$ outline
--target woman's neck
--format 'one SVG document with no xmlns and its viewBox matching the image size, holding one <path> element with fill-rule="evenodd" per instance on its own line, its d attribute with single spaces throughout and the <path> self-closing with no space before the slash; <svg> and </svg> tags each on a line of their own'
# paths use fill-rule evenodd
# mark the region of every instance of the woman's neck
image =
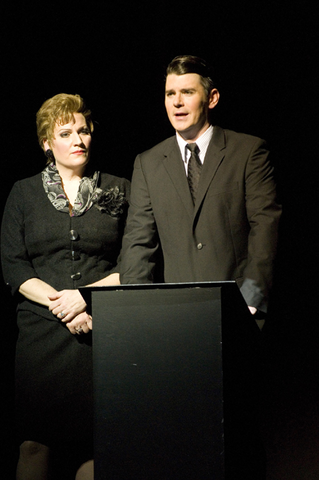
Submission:
<svg viewBox="0 0 319 480">
<path fill-rule="evenodd" d="M 62 185 L 64 191 L 68 199 L 71 206 L 73 207 L 78 192 L 80 180 L 82 180 L 78 177 L 74 177 L 70 180 L 66 180 L 61 177 Z"/>
<path fill-rule="evenodd" d="M 59 167 L 58 170 L 60 176 L 63 182 L 64 183 L 79 182 L 82 178 L 84 176 L 85 166 L 80 169 L 75 169 L 77 170 L 63 168 Z"/>
</svg>

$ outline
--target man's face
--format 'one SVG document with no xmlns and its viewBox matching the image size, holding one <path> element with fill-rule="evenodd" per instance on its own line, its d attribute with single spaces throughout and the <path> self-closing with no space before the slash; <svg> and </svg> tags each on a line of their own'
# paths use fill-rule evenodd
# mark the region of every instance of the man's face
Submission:
<svg viewBox="0 0 319 480">
<path fill-rule="evenodd" d="M 219 92 L 215 89 L 212 90 L 208 98 L 207 97 L 205 90 L 200 81 L 200 75 L 193 73 L 183 75 L 169 74 L 166 79 L 165 96 L 165 105 L 169 120 L 176 131 L 186 140 L 190 140 L 195 141 L 209 127 L 208 110 L 215 107 L 219 99 Z"/>
</svg>

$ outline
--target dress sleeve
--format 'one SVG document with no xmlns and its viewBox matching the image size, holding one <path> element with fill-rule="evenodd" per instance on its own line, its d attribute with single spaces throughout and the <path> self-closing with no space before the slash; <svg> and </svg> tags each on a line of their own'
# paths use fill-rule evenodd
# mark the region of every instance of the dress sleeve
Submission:
<svg viewBox="0 0 319 480">
<path fill-rule="evenodd" d="M 25 222 L 24 207 L 25 204 L 21 186 L 21 182 L 17 182 L 12 189 L 7 200 L 3 216 L 1 230 L 1 254 L 2 270 L 5 283 L 10 287 L 12 295 L 16 294 L 21 284 L 31 278 L 39 278 L 34 269 L 28 255 L 25 242 L 24 220 Z"/>
</svg>

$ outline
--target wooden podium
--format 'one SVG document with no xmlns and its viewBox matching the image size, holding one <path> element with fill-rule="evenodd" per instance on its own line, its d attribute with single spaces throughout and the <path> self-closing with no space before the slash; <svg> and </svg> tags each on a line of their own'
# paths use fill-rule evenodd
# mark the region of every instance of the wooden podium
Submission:
<svg viewBox="0 0 319 480">
<path fill-rule="evenodd" d="M 206 282 L 202 283 L 127 285 L 116 287 L 101 287 L 80 289 L 86 300 L 91 303 L 94 324 L 93 337 L 94 390 L 95 398 L 95 480 L 176 480 L 189 478 L 193 480 L 209 479 L 220 480 L 225 478 L 224 419 L 224 394 L 237 378 L 244 367 L 250 333 L 257 328 L 235 282 Z M 242 407 L 236 399 L 229 411 Z M 228 396 L 237 395 L 236 388 Z"/>
</svg>

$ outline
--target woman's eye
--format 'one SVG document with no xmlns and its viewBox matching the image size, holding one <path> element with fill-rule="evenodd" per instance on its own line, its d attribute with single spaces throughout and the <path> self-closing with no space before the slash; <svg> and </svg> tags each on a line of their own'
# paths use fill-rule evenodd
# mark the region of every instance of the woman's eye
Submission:
<svg viewBox="0 0 319 480">
<path fill-rule="evenodd" d="M 69 132 L 63 132 L 59 135 L 63 138 L 67 138 L 69 136 Z"/>
</svg>

